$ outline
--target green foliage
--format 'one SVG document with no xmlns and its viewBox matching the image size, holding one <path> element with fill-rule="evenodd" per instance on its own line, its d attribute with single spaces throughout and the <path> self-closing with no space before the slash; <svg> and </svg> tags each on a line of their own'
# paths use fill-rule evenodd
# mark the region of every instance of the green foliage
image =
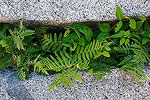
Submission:
<svg viewBox="0 0 150 100">
<path fill-rule="evenodd" d="M 48 70 L 52 70 L 58 72 L 62 71 L 60 75 L 58 77 L 55 82 L 50 85 L 50 89 L 48 90 L 51 90 L 53 86 L 59 87 L 57 86 L 59 82 L 65 85 L 65 86 L 67 85 L 66 83 L 70 84 L 74 86 L 74 85 L 68 77 L 63 73 L 67 73 L 67 75 L 69 74 L 70 76 L 76 79 L 80 79 L 80 76 L 76 74 L 77 70 L 72 72 L 72 69 L 84 70 L 88 69 L 88 65 L 92 59 L 95 59 L 102 55 L 102 54 L 107 57 L 110 57 L 109 53 L 106 51 L 104 46 L 108 47 L 111 43 L 104 43 L 96 42 L 94 39 L 91 43 L 84 47 L 78 46 L 75 52 L 66 53 L 68 52 L 65 50 L 59 52 L 59 54 L 55 52 L 53 57 L 51 54 L 50 57 L 51 58 L 45 58 L 35 64 L 34 69 L 34 70 L 38 72 L 42 72 L 48 75 Z M 61 80 L 60 78 L 61 75 Z M 68 70 L 69 69 L 71 70 Z M 70 75 L 71 74 L 73 75 Z"/>
<path fill-rule="evenodd" d="M 43 35 L 44 34 L 48 31 L 49 27 L 37 27 L 36 26 L 35 31 L 38 35 L 41 34 Z"/>
<path fill-rule="evenodd" d="M 38 53 L 40 50 L 39 45 L 38 47 L 36 43 L 32 43 L 32 41 L 30 41 L 30 36 L 34 34 L 35 31 L 34 30 L 30 30 L 23 26 L 23 22 L 21 21 L 19 26 L 18 26 L 12 30 L 13 29 L 9 29 L 9 32 L 8 30 L 8 26 L 6 24 L 2 24 L 1 33 L 0 31 L 1 36 L 0 41 L 1 41 L 0 50 L 0 65 L 1 63 L 0 69 L 12 66 L 14 71 L 16 71 L 17 75 L 20 80 L 24 80 L 29 78 L 29 73 L 30 73 L 32 68 L 31 68 L 34 64 L 33 60 L 37 57 L 37 54 L 34 53 Z M 7 31 L 8 32 L 10 33 L 8 35 Z M 26 40 L 27 39 L 29 40 Z"/>
<path fill-rule="evenodd" d="M 134 44 L 132 45 L 131 45 L 129 49 L 133 52 L 132 54 L 125 56 L 123 60 L 117 65 L 122 66 L 120 69 L 121 70 L 126 70 L 132 74 L 135 78 L 137 82 L 141 87 L 142 85 L 141 86 L 142 79 L 145 80 L 148 78 L 144 75 L 143 71 L 144 63 L 147 63 L 147 61 L 150 61 L 148 52 L 143 49 L 140 45 Z"/>
<path fill-rule="evenodd" d="M 103 33 L 103 32 L 99 34 L 96 39 L 97 41 L 101 42 L 101 43 L 106 41 L 109 37 L 108 38 L 108 33 Z"/>
<path fill-rule="evenodd" d="M 7 24 L 2 24 L 0 31 L 0 37 L 1 41 L 0 39 L 0 44 L 2 47 L 6 47 L 7 46 L 5 38 L 6 38 L 6 31 L 8 28 Z"/>
<path fill-rule="evenodd" d="M 29 36 L 35 34 L 34 32 L 36 32 L 34 30 L 30 30 L 25 28 L 23 25 L 23 21 L 21 21 L 20 24 L 21 25 L 13 30 L 15 31 L 13 31 L 10 29 L 9 31 L 13 39 L 15 45 L 20 51 L 20 49 L 25 50 L 24 46 L 22 45 L 24 45 L 23 42 L 24 38 L 27 36 Z"/>
<path fill-rule="evenodd" d="M 12 65 L 13 59 L 12 60 L 12 55 L 8 54 L 4 54 L 6 55 L 0 56 L 0 69 L 6 68 Z"/>
<path fill-rule="evenodd" d="M 130 19 L 130 25 L 129 26 L 134 29 L 136 29 L 136 21 L 134 19 Z"/>
<path fill-rule="evenodd" d="M 110 57 L 110 54 L 106 51 L 104 51 L 103 54 L 105 57 Z"/>
<path fill-rule="evenodd" d="M 118 63 L 116 60 L 111 57 L 109 58 L 102 56 L 92 61 L 89 65 L 89 69 L 88 73 L 95 76 L 100 80 L 101 80 L 103 76 L 107 75 L 107 73 L 111 73 L 111 68 L 113 68 L 113 65 L 117 65 Z"/>
<path fill-rule="evenodd" d="M 8 67 L 12 68 L 16 72 L 19 79 L 25 81 L 23 80 L 29 79 L 30 72 L 34 71 L 45 76 L 57 73 L 59 75 L 53 83 L 49 85 L 49 91 L 51 91 L 55 85 L 58 89 L 60 83 L 67 87 L 70 83 L 70 85 L 75 86 L 76 85 L 72 82 L 72 78 L 82 82 L 82 78 L 78 73 L 79 70 L 84 70 L 91 74 L 100 79 L 108 73 L 111 73 L 111 69 L 115 68 L 119 68 L 121 70 L 125 70 L 131 73 L 135 78 L 137 82 L 141 87 L 141 81 L 147 79 L 146 75 L 144 75 L 143 70 L 144 64 L 150 62 L 150 29 L 150 20 L 144 15 L 136 17 L 138 18 L 124 16 L 121 8 L 117 5 L 116 11 L 117 23 L 113 26 L 106 23 L 98 23 L 98 28 L 90 28 L 89 26 L 82 24 L 74 24 L 69 26 L 65 28 L 64 33 L 54 33 L 51 31 L 49 26 L 45 27 L 38 27 L 33 30 L 27 28 L 23 25 L 23 21 L 20 22 L 20 25 L 14 28 L 10 28 L 8 24 L 1 24 L 0 29 L 0 69 Z"/>
<path fill-rule="evenodd" d="M 29 77 L 29 73 L 32 71 L 30 70 L 34 68 L 33 67 L 35 63 L 34 64 L 34 60 L 38 55 L 37 54 L 26 52 L 28 53 L 21 53 L 21 55 L 19 55 L 13 59 L 17 62 L 14 64 L 18 65 L 12 70 L 15 70 L 19 79 L 25 81 L 27 79 L 28 81 Z"/>
<path fill-rule="evenodd" d="M 120 21 L 115 29 L 115 32 L 118 32 L 121 28 L 123 23 L 124 22 Z"/>
<path fill-rule="evenodd" d="M 118 20 L 122 20 L 123 18 L 123 13 L 120 7 L 117 5 L 116 10 L 116 15 Z"/>
<path fill-rule="evenodd" d="M 47 91 L 51 91 L 54 86 L 57 86 L 55 87 L 59 88 L 59 84 L 57 83 L 61 83 L 65 86 L 68 87 L 68 83 L 69 84 L 73 86 L 77 86 L 71 81 L 70 77 L 75 79 L 81 82 L 82 82 L 82 80 L 81 76 L 76 73 L 76 71 L 75 67 L 71 69 L 68 69 L 61 72 L 63 73 L 59 74 L 60 75 L 56 78 L 55 82 L 54 82 L 50 85 L 49 86 L 49 90 Z"/>
<path fill-rule="evenodd" d="M 92 37 L 93 33 L 92 29 L 85 25 L 81 24 L 75 24 L 71 25 L 68 29 L 72 29 L 76 31 L 75 32 L 78 37 L 78 38 L 82 38 L 83 34 L 85 38 L 88 42 L 90 42 Z"/>
<path fill-rule="evenodd" d="M 110 25 L 105 23 L 106 24 L 101 24 L 99 23 L 98 25 L 99 29 L 103 32 L 109 32 L 110 29 Z"/>
<path fill-rule="evenodd" d="M 62 33 L 58 35 L 60 36 L 57 36 L 56 32 L 53 37 L 52 33 L 49 34 L 45 34 L 44 37 L 44 41 L 42 43 L 42 48 L 43 50 L 47 50 L 47 52 L 53 52 L 53 51 L 57 52 L 62 49 L 63 45 L 62 43 L 63 39 L 63 37 Z M 54 40 L 53 38 L 54 36 Z"/>
</svg>

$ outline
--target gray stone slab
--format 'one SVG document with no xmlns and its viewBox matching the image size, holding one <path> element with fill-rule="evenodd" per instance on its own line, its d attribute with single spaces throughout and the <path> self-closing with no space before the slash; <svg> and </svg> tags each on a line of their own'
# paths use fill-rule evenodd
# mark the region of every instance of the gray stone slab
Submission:
<svg viewBox="0 0 150 100">
<path fill-rule="evenodd" d="M 128 73 L 124 71 L 118 72 L 117 70 L 113 70 L 111 74 L 105 76 L 102 80 L 98 80 L 94 77 L 92 75 L 88 75 L 85 71 L 81 71 L 78 73 L 82 76 L 83 82 L 84 83 L 81 83 L 75 80 L 71 80 L 76 84 L 76 87 L 70 86 L 67 88 L 61 85 L 60 84 L 60 88 L 56 89 L 56 87 L 51 90 L 53 91 L 49 92 L 48 91 L 48 86 L 55 80 L 58 75 L 53 75 L 46 77 L 44 77 L 33 72 L 30 74 L 30 78 L 29 80 L 24 82 L 20 81 L 16 78 L 15 79 L 15 74 L 11 71 L 7 69 L 0 70 L 0 100 L 150 100 L 150 67 L 146 66 L 144 69 L 144 73 L 149 77 L 147 81 L 143 81 L 142 86 L 143 84 L 143 88 L 140 87 L 136 82 L 134 78 Z M 6 76 L 6 77 L 3 76 L 7 75 Z"/>
<path fill-rule="evenodd" d="M 19 85 L 13 88 L 9 88 L 8 86 L 7 92 L 11 98 L 15 98 L 15 100 L 34 100 L 34 99 L 28 91 L 24 85 Z"/>
<path fill-rule="evenodd" d="M 119 5 L 122 9 L 124 13 L 124 15 L 129 16 L 137 16 L 143 14 L 147 15 L 148 17 L 150 14 L 150 0 L 0 0 L 0 22 L 8 22 L 8 23 L 12 22 L 16 22 L 20 19 L 24 19 L 26 21 L 33 21 L 30 23 L 36 23 L 52 25 L 62 25 L 69 24 L 77 22 L 92 21 L 108 21 L 116 19 L 115 14 L 116 5 Z"/>
</svg>

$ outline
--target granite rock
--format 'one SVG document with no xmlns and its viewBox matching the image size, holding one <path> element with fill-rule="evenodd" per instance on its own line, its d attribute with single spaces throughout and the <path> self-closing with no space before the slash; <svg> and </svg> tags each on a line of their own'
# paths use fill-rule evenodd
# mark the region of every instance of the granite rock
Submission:
<svg viewBox="0 0 150 100">
<path fill-rule="evenodd" d="M 86 22 L 109 21 L 117 19 L 115 15 L 116 5 L 119 5 L 123 11 L 125 16 L 137 16 L 143 14 L 147 15 L 148 17 L 150 14 L 150 0 L 0 0 L 0 23 L 4 22 L 9 23 L 19 22 L 20 19 L 24 19 L 24 21 L 30 24 L 42 24 L 46 25 L 59 26 L 66 25 L 74 23 Z"/>
<path fill-rule="evenodd" d="M 112 73 L 105 76 L 100 80 L 97 79 L 93 76 L 88 74 L 84 71 L 80 71 L 79 73 L 82 77 L 83 81 L 83 83 L 78 82 L 80 81 L 72 80 L 76 85 L 76 87 L 70 86 L 67 88 L 60 84 L 60 88 L 58 88 L 54 87 L 51 92 L 48 92 L 48 86 L 55 80 L 58 75 L 57 74 L 48 76 L 49 77 L 44 77 L 33 72 L 30 75 L 30 79 L 26 81 L 20 81 L 17 79 L 15 74 L 11 70 L 7 69 L 0 70 L 0 100 L 150 100 L 150 67 L 145 65 L 144 72 L 149 78 L 147 79 L 149 80 L 143 81 L 142 86 L 143 84 L 143 88 L 140 87 L 136 82 L 134 78 L 131 74 L 124 71 L 118 72 L 116 69 L 112 70 Z"/>
</svg>

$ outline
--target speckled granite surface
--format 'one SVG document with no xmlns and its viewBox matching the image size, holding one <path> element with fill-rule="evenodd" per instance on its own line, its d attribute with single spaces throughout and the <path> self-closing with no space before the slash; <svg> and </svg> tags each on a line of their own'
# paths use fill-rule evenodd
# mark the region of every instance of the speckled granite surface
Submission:
<svg viewBox="0 0 150 100">
<path fill-rule="evenodd" d="M 92 21 L 106 21 L 115 19 L 115 13 L 116 5 L 119 5 L 122 9 L 124 13 L 124 15 L 131 16 L 135 16 L 143 14 L 150 15 L 150 0 L 0 0 L 0 22 L 14 22 L 19 20 L 20 19 L 30 20 L 44 24 L 55 25 L 61 25 L 75 22 Z"/>
<path fill-rule="evenodd" d="M 2 69 L 4 70 L 0 70 L 0 100 L 150 100 L 150 78 L 142 83 L 144 88 L 142 88 L 137 84 L 132 76 L 128 73 L 124 71 L 120 72 L 117 72 L 117 70 L 113 70 L 113 72 L 109 75 L 105 76 L 102 80 L 98 80 L 93 77 L 94 76 L 89 75 L 85 72 L 79 72 L 83 79 L 83 83 L 73 80 L 76 85 L 76 87 L 71 86 L 67 88 L 61 85 L 59 89 L 53 88 L 51 92 L 48 92 L 48 85 L 54 81 L 57 76 L 58 75 L 53 75 L 46 77 L 44 77 L 35 73 L 31 73 L 30 78 L 28 81 L 23 82 L 18 80 L 13 72 L 7 69 Z M 146 66 L 144 69 L 145 74 L 149 77 L 150 77 L 150 67 Z"/>
</svg>

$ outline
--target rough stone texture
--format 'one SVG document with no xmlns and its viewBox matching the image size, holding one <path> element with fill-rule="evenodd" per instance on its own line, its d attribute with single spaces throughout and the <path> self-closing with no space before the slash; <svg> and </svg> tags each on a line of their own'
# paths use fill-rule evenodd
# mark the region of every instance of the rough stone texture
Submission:
<svg viewBox="0 0 150 100">
<path fill-rule="evenodd" d="M 69 23 L 69 24 L 77 22 L 92 21 L 106 21 L 113 20 L 117 17 L 115 17 L 115 13 L 116 5 L 119 5 L 122 9 L 124 13 L 124 15 L 131 16 L 135 16 L 139 15 L 144 14 L 148 16 L 150 15 L 150 0 L 0 0 L 0 22 L 7 22 L 9 23 L 14 22 L 18 22 L 19 19 L 23 19 L 28 22 L 35 23 L 45 24 L 52 25 L 64 25 Z"/>
<path fill-rule="evenodd" d="M 83 83 L 73 80 L 73 81 L 76 85 L 76 87 L 71 86 L 67 88 L 61 85 L 60 88 L 56 89 L 56 87 L 51 90 L 53 91 L 49 92 L 48 91 L 48 85 L 52 83 L 57 76 L 58 75 L 53 75 L 46 77 L 44 77 L 35 73 L 31 73 L 30 78 L 28 81 L 23 82 L 18 80 L 13 72 L 7 69 L 2 69 L 4 70 L 0 70 L 0 100 L 150 100 L 150 78 L 147 81 L 143 81 L 142 86 L 143 84 L 143 88 L 142 88 L 137 84 L 132 76 L 128 73 L 124 71 L 120 72 L 117 72 L 117 70 L 113 70 L 113 72 L 109 75 L 105 76 L 102 80 L 98 80 L 94 77 L 90 75 L 83 71 L 79 72 L 83 79 Z M 144 72 L 149 78 L 150 76 L 150 69 L 149 65 L 144 68 Z"/>
</svg>

